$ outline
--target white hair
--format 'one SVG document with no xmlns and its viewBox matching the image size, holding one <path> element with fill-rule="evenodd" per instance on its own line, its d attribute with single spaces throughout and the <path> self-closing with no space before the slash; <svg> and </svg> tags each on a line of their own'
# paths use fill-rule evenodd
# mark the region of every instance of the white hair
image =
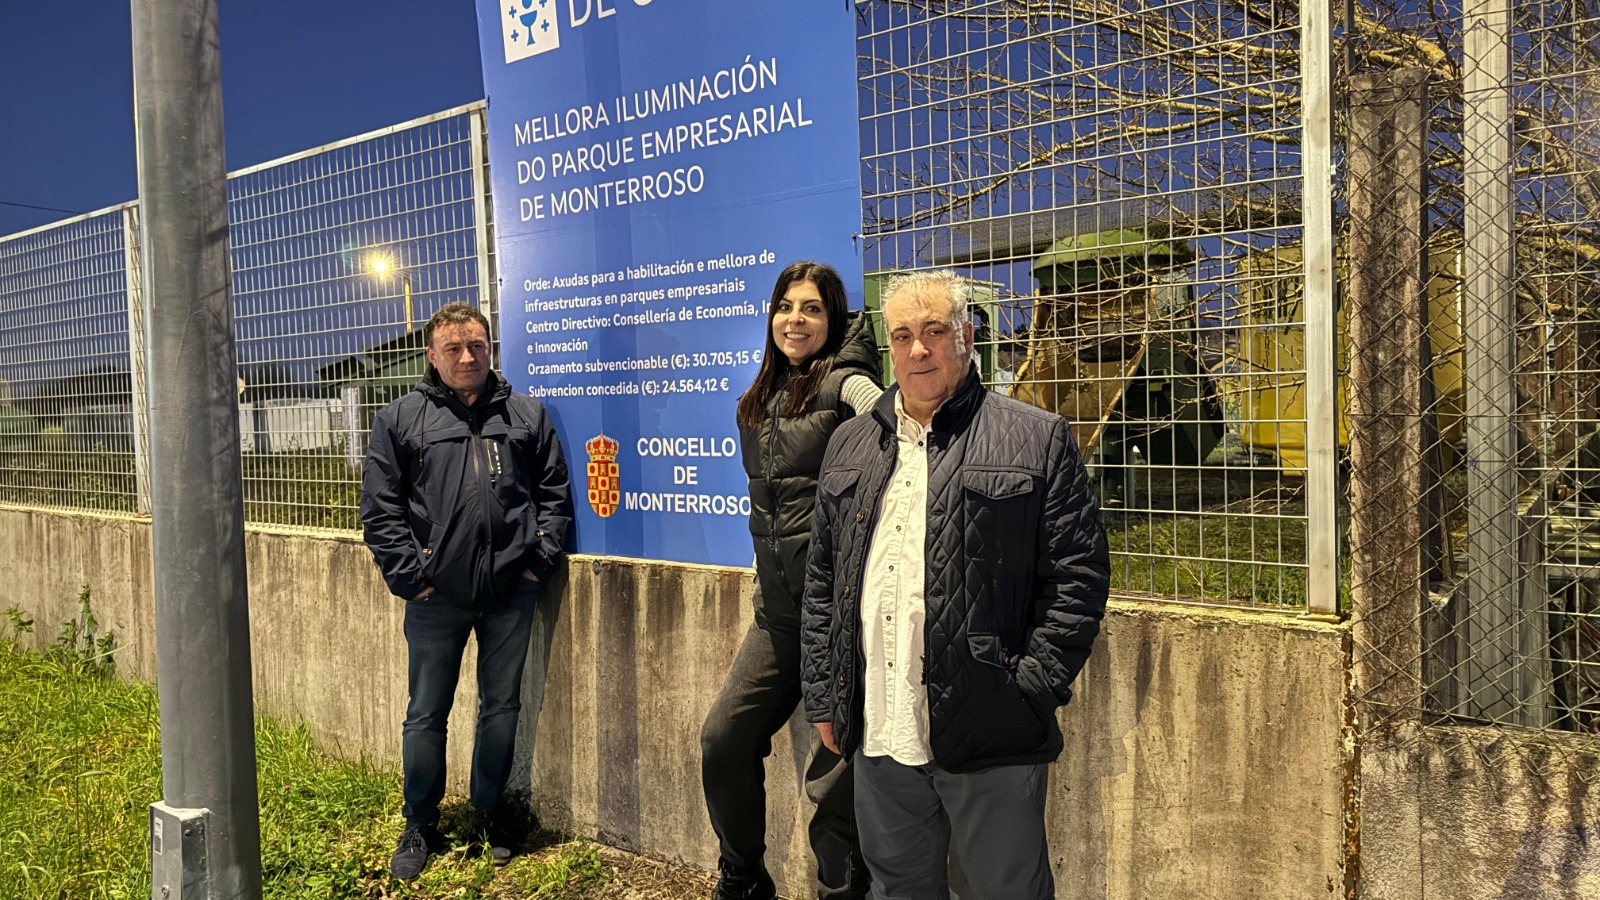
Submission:
<svg viewBox="0 0 1600 900">
<path fill-rule="evenodd" d="M 958 355 L 967 353 L 964 326 L 970 324 L 970 310 L 971 284 L 952 270 L 944 269 L 918 272 L 895 277 L 888 282 L 883 292 L 882 309 L 886 314 L 890 304 L 903 298 L 913 298 L 949 300 L 949 323 L 953 330 Z"/>
</svg>

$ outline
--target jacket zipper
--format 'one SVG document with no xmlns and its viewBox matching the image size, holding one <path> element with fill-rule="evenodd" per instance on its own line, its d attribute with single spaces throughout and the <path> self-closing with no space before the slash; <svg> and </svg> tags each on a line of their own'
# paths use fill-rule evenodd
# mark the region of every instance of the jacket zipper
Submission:
<svg viewBox="0 0 1600 900">
<path fill-rule="evenodd" d="M 931 643 L 931 629 L 936 617 L 927 611 L 929 587 L 927 580 L 927 561 L 929 557 L 929 545 L 935 534 L 933 529 L 927 528 L 925 523 L 924 528 L 923 566 L 924 596 L 923 648 L 921 664 L 921 680 L 925 694 L 928 694 L 928 660 Z M 924 461 L 925 478 L 928 482 L 924 487 L 925 495 L 931 485 L 931 480 L 927 476 L 934 470 L 931 454 L 933 448 L 931 425 L 924 435 Z M 932 749 L 932 717 L 930 711 L 928 740 L 930 753 Z M 932 699 L 930 695 L 927 700 L 931 711 Z M 924 518 L 926 522 L 926 496 Z"/>
<path fill-rule="evenodd" d="M 493 556 L 492 533 L 489 523 L 489 514 L 488 491 L 484 485 L 484 470 L 486 466 L 486 459 L 480 459 L 480 453 L 486 456 L 478 413 L 469 409 L 470 440 L 472 447 L 473 472 L 477 488 L 480 507 L 480 527 L 482 551 L 485 555 L 485 566 L 488 576 L 489 601 L 492 606 L 497 599 L 493 575 Z"/>
<path fill-rule="evenodd" d="M 768 544 L 775 556 L 778 544 L 777 533 L 777 493 L 773 482 L 772 467 L 779 420 L 773 408 L 769 408 L 766 447 L 762 462 L 763 475 L 769 495 L 773 498 L 767 517 Z"/>
</svg>

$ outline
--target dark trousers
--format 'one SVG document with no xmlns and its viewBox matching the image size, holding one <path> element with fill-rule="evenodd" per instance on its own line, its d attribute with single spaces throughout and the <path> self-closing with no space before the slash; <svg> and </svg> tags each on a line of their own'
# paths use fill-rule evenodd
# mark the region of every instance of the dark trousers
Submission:
<svg viewBox="0 0 1600 900">
<path fill-rule="evenodd" d="M 873 900 L 946 900 L 954 894 L 964 900 L 1051 900 L 1055 895 L 1044 827 L 1044 811 L 1048 778 L 1048 765 L 1001 766 L 969 774 L 951 774 L 935 765 L 905 766 L 888 757 L 870 757 L 858 752 L 855 757 L 856 809 L 863 836 L 863 848 L 873 877 Z"/>
<path fill-rule="evenodd" d="M 447 728 L 467 639 L 475 633 L 478 643 L 477 673 L 479 702 L 470 785 L 470 800 L 477 811 L 490 812 L 497 807 L 510 774 L 521 702 L 521 686 L 539 585 L 522 579 L 515 590 L 492 608 L 477 610 L 454 606 L 436 594 L 407 602 L 403 629 L 408 644 L 410 697 L 403 732 L 403 814 L 408 824 L 435 825 L 445 789 Z"/>
<path fill-rule="evenodd" d="M 788 721 L 800 702 L 800 639 L 799 632 L 750 626 L 732 668 L 704 724 L 701 733 L 703 786 L 711 822 L 719 840 L 722 860 L 746 870 L 764 867 L 766 812 L 763 760 L 772 753 L 772 738 Z M 809 827 L 810 843 L 818 865 L 818 896 L 822 898 L 864 898 L 866 870 L 862 860 L 853 811 L 853 783 L 847 762 L 821 745 L 814 729 L 810 729 L 811 755 L 805 775 L 806 793 L 817 805 Z"/>
</svg>

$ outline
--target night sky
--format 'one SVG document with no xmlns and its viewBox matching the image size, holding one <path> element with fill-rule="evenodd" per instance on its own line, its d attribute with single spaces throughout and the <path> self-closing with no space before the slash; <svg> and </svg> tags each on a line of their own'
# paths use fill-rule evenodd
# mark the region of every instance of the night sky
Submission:
<svg viewBox="0 0 1600 900">
<path fill-rule="evenodd" d="M 483 98 L 474 5 L 468 0 L 398 0 L 358 3 L 347 0 L 219 2 L 227 161 L 232 170 Z M 135 199 L 137 182 L 132 107 L 131 12 L 127 2 L 69 4 L 31 0 L 0 0 L 0 235 Z"/>
</svg>

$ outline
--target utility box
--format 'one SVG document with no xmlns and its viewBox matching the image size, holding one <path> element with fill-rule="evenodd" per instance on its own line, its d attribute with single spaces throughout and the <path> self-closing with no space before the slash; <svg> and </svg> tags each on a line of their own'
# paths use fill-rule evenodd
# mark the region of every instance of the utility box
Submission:
<svg viewBox="0 0 1600 900">
<path fill-rule="evenodd" d="M 204 809 L 178 809 L 159 802 L 150 805 L 151 900 L 206 900 L 209 894 L 206 840 L 209 811 Z"/>
</svg>

